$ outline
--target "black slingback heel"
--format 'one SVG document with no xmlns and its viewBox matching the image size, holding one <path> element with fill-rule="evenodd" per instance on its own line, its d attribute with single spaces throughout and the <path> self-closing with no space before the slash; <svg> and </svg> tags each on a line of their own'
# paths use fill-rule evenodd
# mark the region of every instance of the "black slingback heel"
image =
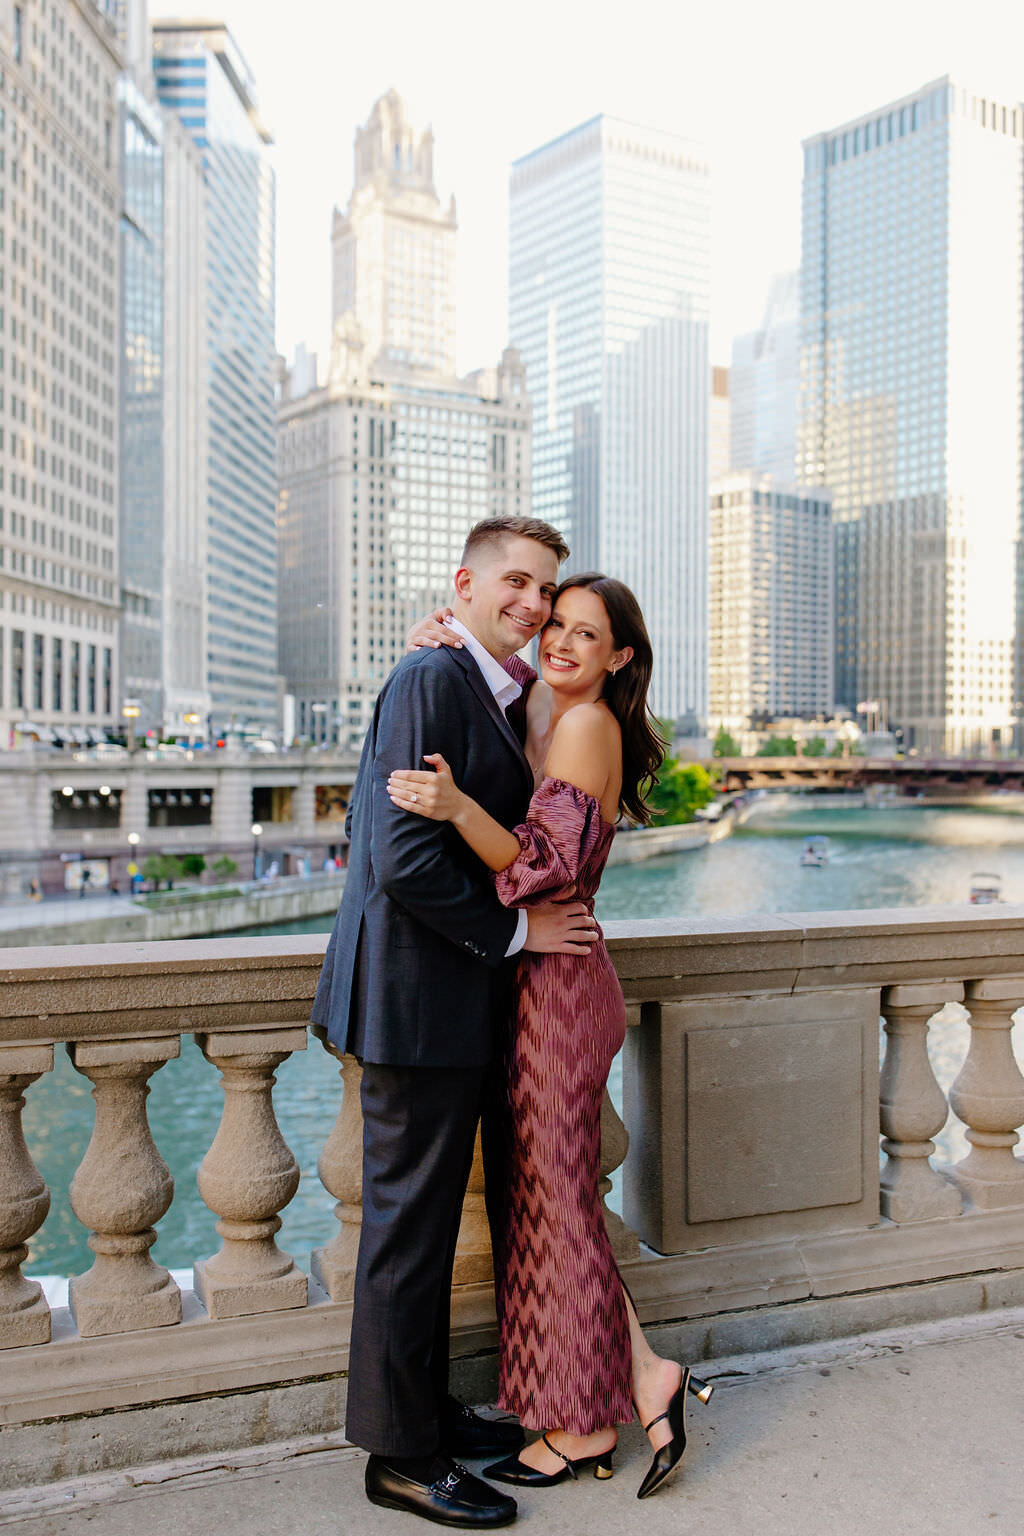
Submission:
<svg viewBox="0 0 1024 1536">
<path fill-rule="evenodd" d="M 544 1473 L 523 1463 L 517 1455 L 509 1456 L 500 1462 L 486 1468 L 483 1474 L 485 1478 L 519 1486 L 536 1487 L 546 1487 L 553 1486 L 569 1478 L 578 1481 L 578 1471 L 593 1465 L 594 1478 L 607 1479 L 614 1475 L 612 1460 L 616 1446 L 597 1455 L 571 1460 L 553 1446 L 545 1433 L 541 1438 L 548 1449 L 563 1462 L 564 1466 L 554 1473 Z"/>
<path fill-rule="evenodd" d="M 670 1401 L 667 1410 L 650 1421 L 644 1428 L 647 1433 L 655 1424 L 667 1419 L 671 1430 L 671 1440 L 655 1452 L 652 1463 L 639 1488 L 637 1497 L 643 1499 L 654 1493 L 678 1466 L 686 1448 L 685 1413 L 685 1400 L 688 1391 L 705 1404 L 709 1401 L 714 1389 L 713 1385 L 696 1378 L 688 1368 L 683 1366 L 680 1385 Z"/>
</svg>

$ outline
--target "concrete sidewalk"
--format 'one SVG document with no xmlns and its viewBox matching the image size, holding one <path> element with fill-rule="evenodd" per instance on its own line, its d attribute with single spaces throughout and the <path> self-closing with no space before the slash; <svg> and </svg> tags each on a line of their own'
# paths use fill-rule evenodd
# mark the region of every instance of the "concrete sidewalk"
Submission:
<svg viewBox="0 0 1024 1536">
<path fill-rule="evenodd" d="M 680 1470 L 667 1486 L 641 1505 L 634 1496 L 650 1456 L 638 1425 L 622 1430 L 614 1479 L 600 1483 L 589 1477 L 545 1491 L 520 1494 L 518 1528 L 558 1536 L 624 1532 L 658 1536 L 961 1536 L 964 1531 L 1024 1532 L 1024 1473 L 1021 1450 L 1024 1421 L 1024 1312 L 1006 1312 L 994 1328 L 991 1314 L 752 1360 L 714 1362 L 704 1373 L 720 1381 L 708 1408 L 694 1402 L 689 1414 L 690 1443 Z M 141 1529 L 151 1536 L 407 1536 L 430 1529 L 426 1522 L 369 1506 L 362 1493 L 364 1455 L 339 1440 L 320 1440 L 82 1480 L 0 1498 L 0 1525 L 14 1536 L 133 1536 Z M 109 1416 L 109 1433 L 117 1434 L 117 1415 Z"/>
</svg>

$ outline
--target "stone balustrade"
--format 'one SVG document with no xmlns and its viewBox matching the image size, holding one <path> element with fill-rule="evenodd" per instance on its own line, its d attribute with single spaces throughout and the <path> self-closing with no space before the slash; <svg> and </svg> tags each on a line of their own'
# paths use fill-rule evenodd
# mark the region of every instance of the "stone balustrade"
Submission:
<svg viewBox="0 0 1024 1536">
<path fill-rule="evenodd" d="M 360 1068 L 306 1026 L 326 939 L 301 936 L 5 951 L 0 979 L 0 1449 L 8 1480 L 145 1459 L 178 1452 L 201 1423 L 206 1445 L 336 1426 L 342 1418 L 348 1325 L 360 1221 Z M 610 945 L 626 997 L 629 1023 L 623 1066 L 623 1119 L 605 1102 L 601 1194 L 622 1165 L 623 1215 L 607 1210 L 609 1233 L 642 1319 L 671 1347 L 701 1358 L 939 1313 L 1024 1302 L 1024 1164 L 1014 1151 L 1024 1116 L 1024 1082 L 1012 1052 L 1012 1015 L 1024 1002 L 1024 908 L 875 912 L 607 926 Z M 71 1280 L 69 1307 L 54 1314 L 22 1267 L 51 1202 L 21 1133 L 24 1102 L 59 1047 L 93 1086 L 96 1128 L 71 1186 L 71 1210 L 88 1230 L 94 1265 Z M 146 1122 L 148 1079 L 178 1053 L 182 1034 L 193 1034 L 223 1086 L 223 1110 L 198 1173 L 199 1194 L 217 1217 L 218 1252 L 194 1255 L 193 1286 L 183 1292 L 148 1253 L 173 1194 L 170 1172 Z M 323 1046 L 325 1094 L 340 1067 L 338 1115 L 319 1155 L 319 1177 L 336 1204 L 306 1276 L 275 1240 L 300 1175 L 274 1114 L 275 1072 L 286 1057 Z M 486 1389 L 493 1363 L 495 1321 L 480 1158 L 471 1174 L 456 1265 L 454 1354 L 467 1391 Z M 947 1101 L 927 1052 L 930 1019 L 948 1003 L 966 1009 L 971 1046 Z M 967 1127 L 968 1155 L 948 1171 L 934 1165 L 934 1143 L 951 1109 Z M 134 1440 L 85 1431 L 112 1408 L 132 1415 Z M 155 1410 L 184 1400 L 192 1406 L 173 1435 Z M 253 1393 L 264 1406 L 254 1429 Z"/>
</svg>

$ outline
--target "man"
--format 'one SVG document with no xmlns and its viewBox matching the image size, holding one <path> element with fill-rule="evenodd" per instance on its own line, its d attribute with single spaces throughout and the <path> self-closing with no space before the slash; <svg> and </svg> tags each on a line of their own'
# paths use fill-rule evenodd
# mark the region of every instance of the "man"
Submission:
<svg viewBox="0 0 1024 1536">
<path fill-rule="evenodd" d="M 451 1455 L 506 1453 L 523 1442 L 518 1426 L 480 1419 L 448 1395 L 450 1289 L 457 1234 L 498 1018 L 505 960 L 522 947 L 539 952 L 586 953 L 594 924 L 582 903 L 548 904 L 517 913 L 500 906 L 489 873 L 448 824 L 406 814 L 392 805 L 385 788 L 391 770 L 421 765 L 426 752 L 442 753 L 460 786 L 506 827 L 523 820 L 533 788 L 533 773 L 503 709 L 521 692 L 500 665 L 529 641 L 547 620 L 566 547 L 559 533 L 538 519 L 489 519 L 471 530 L 455 580 L 454 622 L 464 648 L 421 649 L 402 659 L 384 686 L 368 733 L 352 798 L 348 876 L 312 1012 L 335 1045 L 363 1060 L 363 1216 L 352 1323 L 347 1435 L 370 1452 L 365 1487 L 372 1502 L 413 1512 L 440 1523 L 471 1528 L 501 1526 L 516 1518 L 516 1503 L 458 1465 Z"/>
</svg>

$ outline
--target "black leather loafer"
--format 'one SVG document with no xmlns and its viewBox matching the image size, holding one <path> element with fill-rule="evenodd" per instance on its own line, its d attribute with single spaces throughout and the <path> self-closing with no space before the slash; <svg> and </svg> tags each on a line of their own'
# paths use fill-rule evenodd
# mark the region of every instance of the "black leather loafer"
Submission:
<svg viewBox="0 0 1024 1536">
<path fill-rule="evenodd" d="M 441 1433 L 444 1452 L 455 1457 L 480 1458 L 496 1455 L 507 1455 L 521 1448 L 525 1440 L 525 1435 L 520 1425 L 513 1420 L 496 1420 L 486 1419 L 455 1399 L 449 1398 L 441 1425 Z"/>
<path fill-rule="evenodd" d="M 371 1454 L 366 1467 L 365 1486 L 368 1500 L 378 1506 L 409 1512 L 438 1524 L 466 1529 L 493 1529 L 507 1525 L 516 1519 L 517 1507 L 513 1499 L 502 1494 L 454 1462 L 450 1462 L 447 1473 L 429 1484 L 418 1482 L 389 1467 L 385 1458 Z"/>
</svg>

